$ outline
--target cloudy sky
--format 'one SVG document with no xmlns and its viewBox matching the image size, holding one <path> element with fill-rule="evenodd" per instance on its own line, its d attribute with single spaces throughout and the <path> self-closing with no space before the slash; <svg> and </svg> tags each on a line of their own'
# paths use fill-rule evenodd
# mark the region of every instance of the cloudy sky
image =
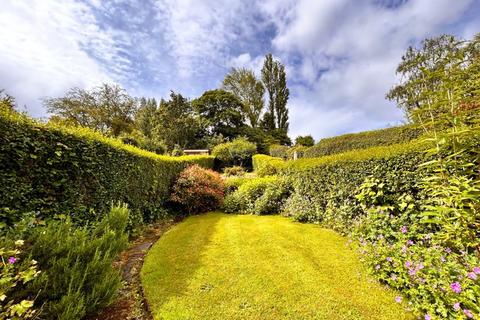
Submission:
<svg viewBox="0 0 480 320">
<path fill-rule="evenodd" d="M 16 98 L 19 105 L 35 117 L 45 117 L 46 112 L 41 103 L 41 97 L 62 95 L 67 89 L 75 86 L 88 88 L 104 82 L 118 82 L 134 96 L 167 97 L 171 89 L 194 99 L 206 90 L 218 87 L 229 68 L 244 66 L 259 72 L 264 54 L 271 52 L 286 65 L 291 97 L 289 101 L 291 136 L 311 133 L 316 139 L 343 133 L 379 128 L 403 122 L 403 113 L 383 97 L 396 80 L 395 68 L 407 47 L 426 38 L 448 32 L 467 39 L 480 30 L 480 0 L 265 0 L 261 1 L 177 0 L 1 0 L 0 17 L 0 86 Z"/>
</svg>

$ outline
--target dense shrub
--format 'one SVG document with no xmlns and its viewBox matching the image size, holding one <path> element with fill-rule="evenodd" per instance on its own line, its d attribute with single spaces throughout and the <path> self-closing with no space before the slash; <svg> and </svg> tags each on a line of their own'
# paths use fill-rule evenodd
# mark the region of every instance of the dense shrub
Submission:
<svg viewBox="0 0 480 320">
<path fill-rule="evenodd" d="M 288 154 L 289 147 L 284 145 L 282 145 L 274 144 L 269 147 L 269 155 L 273 157 L 281 158 L 286 160 L 288 158 Z"/>
<path fill-rule="evenodd" d="M 224 175 L 228 177 L 231 176 L 242 176 L 245 174 L 245 170 L 243 167 L 239 166 L 232 166 L 234 167 L 230 167 L 224 168 Z"/>
<path fill-rule="evenodd" d="M 256 173 L 259 177 L 274 175 L 278 173 L 280 169 L 284 167 L 285 163 L 283 159 L 260 154 L 258 154 L 253 156 L 252 160 L 253 164 L 253 168 Z"/>
<path fill-rule="evenodd" d="M 306 150 L 304 154 L 305 157 L 312 158 L 354 150 L 370 148 L 370 147 L 391 145 L 408 142 L 417 138 L 422 134 L 422 129 L 409 125 L 403 126 L 393 127 L 379 130 L 369 131 L 351 134 L 347 134 L 330 138 L 321 139 L 316 145 Z"/>
<path fill-rule="evenodd" d="M 224 182 L 225 188 L 225 194 L 227 195 L 237 190 L 241 185 L 250 180 L 253 179 L 252 177 L 242 176 L 243 177 L 233 176 L 231 177 L 227 177 Z"/>
<path fill-rule="evenodd" d="M 128 204 L 137 223 L 143 219 L 149 221 L 163 213 L 162 206 L 168 198 L 171 184 L 177 175 L 189 164 L 196 163 L 206 167 L 213 167 L 213 156 L 174 157 L 162 156 L 124 144 L 119 140 L 104 137 L 100 134 L 85 128 L 68 128 L 59 126 L 42 124 L 4 108 L 0 108 L 0 185 L 0 216 L 19 216 L 26 212 L 39 212 L 44 217 L 50 217 L 60 212 L 71 215 L 75 221 L 97 220 L 97 214 L 108 211 L 108 204 L 114 201 L 120 201 Z"/>
<path fill-rule="evenodd" d="M 255 144 L 250 142 L 244 138 L 237 138 L 233 140 L 233 141 L 217 145 L 212 151 L 212 155 L 216 157 L 220 163 L 220 167 L 235 166 L 242 166 L 247 168 L 251 168 L 251 161 L 253 155 L 257 152 L 257 148 Z"/>
<path fill-rule="evenodd" d="M 171 200 L 181 205 L 186 210 L 188 214 L 211 211 L 221 206 L 223 202 L 224 192 L 224 184 L 220 175 L 214 171 L 202 168 L 197 165 L 193 165 L 183 170 L 174 185 Z"/>
<path fill-rule="evenodd" d="M 37 227 L 29 238 L 31 258 L 38 261 L 38 267 L 41 271 L 40 275 L 32 281 L 25 294 L 37 293 L 35 305 L 42 308 L 42 318 L 68 320 L 81 319 L 87 314 L 111 303 L 121 285 L 121 277 L 117 271 L 113 269 L 112 262 L 122 250 L 126 248 L 128 238 L 125 231 L 128 220 L 129 211 L 125 206 L 113 207 L 110 211 L 101 221 L 90 226 L 76 228 L 68 218 L 63 221 L 52 221 L 44 227 Z"/>
<path fill-rule="evenodd" d="M 289 186 L 285 180 L 279 177 L 271 176 L 272 177 L 257 178 L 251 179 L 242 183 L 236 191 L 227 195 L 224 202 L 224 210 L 229 213 L 265 214 L 279 213 L 290 192 Z"/>
</svg>

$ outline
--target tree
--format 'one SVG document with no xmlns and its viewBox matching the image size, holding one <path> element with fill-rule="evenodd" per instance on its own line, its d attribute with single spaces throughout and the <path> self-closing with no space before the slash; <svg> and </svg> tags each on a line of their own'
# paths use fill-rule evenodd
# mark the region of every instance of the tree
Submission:
<svg viewBox="0 0 480 320">
<path fill-rule="evenodd" d="M 180 94 L 171 92 L 169 101 L 162 100 L 156 113 L 155 119 L 156 123 L 152 133 L 154 139 L 158 141 L 163 141 L 169 150 L 172 150 L 177 147 L 184 149 L 183 148 L 195 146 L 197 141 L 202 138 L 200 137 L 202 129 L 201 120 L 195 114 L 190 102 Z"/>
<path fill-rule="evenodd" d="M 16 106 L 15 100 L 13 97 L 6 93 L 5 92 L 3 89 L 0 89 L 0 105 L 3 107 L 5 107 L 11 111 L 14 111 L 15 109 L 15 104 Z"/>
<path fill-rule="evenodd" d="M 203 92 L 202 96 L 191 103 L 194 109 L 205 121 L 207 132 L 210 136 L 220 135 L 226 138 L 233 138 L 239 135 L 241 129 L 244 125 L 242 111 L 242 103 L 234 94 L 220 89 Z"/>
<path fill-rule="evenodd" d="M 153 131 L 155 124 L 155 117 L 158 105 L 155 98 L 149 99 L 142 97 L 139 102 L 140 106 L 135 116 L 135 126 L 146 138 L 151 139 Z"/>
<path fill-rule="evenodd" d="M 243 68 L 240 69 L 236 68 L 232 68 L 223 81 L 223 89 L 232 93 L 239 98 L 243 105 L 242 110 L 246 119 L 250 122 L 251 127 L 256 128 L 259 124 L 260 117 L 264 107 L 264 99 L 265 89 L 261 81 L 257 79 L 253 71 Z"/>
<path fill-rule="evenodd" d="M 288 112 L 287 103 L 289 96 L 289 90 L 286 84 L 286 78 L 285 67 L 281 62 L 274 60 L 272 54 L 267 54 L 265 58 L 263 67 L 261 71 L 262 81 L 267 91 L 269 98 L 268 110 L 265 114 L 263 123 L 265 128 L 269 131 L 278 129 L 287 133 L 289 125 L 288 120 Z"/>
<path fill-rule="evenodd" d="M 295 140 L 295 145 L 297 146 L 299 145 L 309 147 L 313 146 L 316 143 L 311 135 L 307 135 L 305 136 L 298 136 Z"/>
<path fill-rule="evenodd" d="M 50 113 L 54 114 L 56 118 L 75 125 L 85 126 L 113 136 L 118 136 L 123 132 L 130 132 L 133 127 L 133 118 L 137 109 L 137 103 L 135 99 L 128 95 L 128 93 L 118 85 L 104 84 L 91 90 L 76 88 L 70 89 L 64 97 L 44 99 L 44 104 Z"/>
</svg>

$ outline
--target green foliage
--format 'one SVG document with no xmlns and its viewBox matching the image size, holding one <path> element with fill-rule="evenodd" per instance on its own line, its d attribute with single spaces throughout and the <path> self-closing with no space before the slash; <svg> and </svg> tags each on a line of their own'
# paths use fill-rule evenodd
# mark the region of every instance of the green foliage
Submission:
<svg viewBox="0 0 480 320">
<path fill-rule="evenodd" d="M 232 68 L 223 81 L 223 88 L 238 97 L 242 103 L 242 110 L 245 118 L 248 119 L 252 128 L 256 128 L 259 124 L 260 117 L 264 107 L 264 97 L 265 89 L 261 81 L 257 79 L 253 71 L 243 68 L 240 69 L 236 68 Z"/>
<path fill-rule="evenodd" d="M 237 138 L 232 141 L 218 145 L 212 150 L 212 155 L 216 157 L 222 164 L 222 166 L 228 166 L 237 165 L 241 166 L 250 167 L 252 157 L 256 152 L 256 145 L 250 142 L 244 138 Z"/>
<path fill-rule="evenodd" d="M 254 170 L 257 175 L 261 177 L 267 176 L 274 175 L 280 172 L 280 170 L 284 167 L 286 163 L 281 158 L 273 157 L 265 155 L 258 154 L 253 156 L 252 161 Z"/>
<path fill-rule="evenodd" d="M 214 210 L 221 206 L 223 202 L 224 192 L 224 184 L 222 178 L 218 173 L 211 170 L 205 169 L 197 165 L 192 165 L 184 170 L 179 176 L 174 185 L 171 197 L 171 200 L 181 205 L 186 210 L 188 214 L 205 212 Z"/>
<path fill-rule="evenodd" d="M 229 139 L 234 138 L 238 136 L 243 125 L 243 120 L 242 110 L 243 106 L 241 101 L 233 94 L 223 90 L 217 89 L 204 92 L 200 98 L 193 100 L 192 105 L 195 111 L 206 120 L 205 127 L 209 136 L 220 135 Z"/>
<path fill-rule="evenodd" d="M 417 138 L 422 134 L 422 129 L 411 125 L 402 126 L 383 129 L 379 130 L 369 131 L 353 134 L 349 134 L 328 138 L 322 139 L 314 146 L 306 150 L 304 156 L 308 158 L 313 158 L 355 150 L 364 149 L 376 146 L 384 146 L 408 142 Z"/>
<path fill-rule="evenodd" d="M 295 145 L 298 145 L 306 147 L 311 147 L 316 143 L 311 135 L 307 135 L 305 136 L 298 136 L 295 140 Z"/>
<path fill-rule="evenodd" d="M 245 174 L 245 170 L 243 167 L 239 166 L 232 166 L 234 167 L 230 167 L 224 168 L 224 175 L 228 177 L 231 176 L 242 176 Z"/>
<path fill-rule="evenodd" d="M 260 215 L 265 214 L 279 213 L 281 210 L 285 201 L 288 197 L 291 191 L 287 182 L 283 179 L 273 176 L 268 177 L 250 179 L 241 183 L 237 190 L 227 195 L 224 202 L 224 210 L 228 213 L 241 213 L 256 214 Z"/>
<path fill-rule="evenodd" d="M 271 131 L 278 129 L 286 134 L 289 128 L 287 103 L 289 96 L 289 89 L 287 89 L 285 67 L 281 62 L 274 59 L 273 58 L 272 54 L 266 54 L 264 62 L 261 72 L 262 81 L 265 87 L 269 97 L 268 111 L 264 115 L 263 123 L 266 130 Z"/>
<path fill-rule="evenodd" d="M 168 101 L 162 100 L 156 112 L 155 121 L 155 125 L 152 132 L 153 139 L 157 141 L 163 141 L 170 152 L 177 145 L 182 149 L 195 147 L 200 138 L 203 137 L 203 128 L 205 124 L 202 121 L 194 112 L 192 105 L 188 99 L 177 93 L 172 92 Z"/>
<path fill-rule="evenodd" d="M 40 272 L 37 269 L 37 261 L 30 259 L 23 259 L 26 255 L 22 252 L 24 244 L 24 240 L 16 240 L 13 245 L 9 247 L 5 238 L 2 238 L 2 246 L 0 250 L 0 319 L 10 319 L 14 320 L 21 319 L 29 319 L 36 315 L 33 306 L 34 302 L 32 297 L 26 297 L 20 298 L 12 297 L 12 295 L 38 276 Z"/>
<path fill-rule="evenodd" d="M 288 158 L 288 153 L 289 147 L 284 145 L 275 144 L 270 146 L 269 151 L 270 156 L 278 158 L 281 158 L 285 160 Z"/>
<path fill-rule="evenodd" d="M 44 99 L 44 103 L 50 113 L 54 114 L 58 119 L 76 126 L 88 127 L 106 134 L 112 135 L 116 137 L 123 132 L 130 132 L 133 128 L 133 117 L 138 107 L 136 100 L 129 96 L 127 92 L 117 85 L 113 85 L 103 84 L 102 86 L 89 90 L 74 88 L 67 92 L 65 97 Z"/>
<path fill-rule="evenodd" d="M 206 167 L 213 167 L 213 156 L 198 156 L 172 157 L 162 156 L 124 144 L 118 140 L 105 137 L 100 134 L 86 128 L 65 127 L 40 124 L 24 116 L 2 108 L 0 114 L 0 182 L 3 186 L 0 190 L 0 216 L 13 214 L 17 216 L 29 212 L 38 212 L 41 217 L 52 217 L 59 213 L 71 215 L 74 220 L 84 222 L 97 219 L 97 215 L 109 210 L 108 203 L 119 201 L 127 203 L 138 219 L 131 223 L 138 223 L 142 220 L 149 221 L 164 213 L 162 206 L 168 198 L 171 184 L 179 173 L 190 164 L 197 163 Z"/>
<path fill-rule="evenodd" d="M 232 177 L 227 177 L 224 182 L 225 188 L 225 194 L 227 195 L 237 190 L 241 185 L 250 180 L 254 178 L 246 176 L 238 177 L 240 176 L 238 176 L 230 176 Z"/>
<path fill-rule="evenodd" d="M 111 303 L 121 285 L 121 276 L 112 266 L 113 261 L 121 251 L 125 249 L 128 242 L 128 237 L 125 231 L 129 217 L 129 211 L 126 206 L 112 207 L 109 213 L 100 222 L 88 227 L 76 228 L 69 219 L 62 221 L 52 221 L 45 227 L 37 227 L 28 241 L 33 243 L 30 251 L 31 257 L 37 261 L 39 267 L 42 272 L 30 285 L 29 292 L 39 292 L 35 303 L 39 306 L 43 305 L 43 317 L 54 319 L 82 319 L 87 314 L 93 312 Z"/>
</svg>

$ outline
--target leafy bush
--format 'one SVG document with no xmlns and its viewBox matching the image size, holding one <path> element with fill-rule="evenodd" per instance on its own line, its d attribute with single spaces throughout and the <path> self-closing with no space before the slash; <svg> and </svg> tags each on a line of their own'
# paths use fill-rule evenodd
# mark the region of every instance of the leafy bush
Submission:
<svg viewBox="0 0 480 320">
<path fill-rule="evenodd" d="M 253 156 L 252 160 L 253 164 L 253 168 L 256 173 L 259 177 L 263 177 L 272 175 L 276 175 L 285 165 L 285 161 L 280 158 L 272 157 L 265 155 L 258 154 Z"/>
<path fill-rule="evenodd" d="M 138 223 L 142 220 L 150 221 L 163 214 L 162 206 L 168 198 L 171 185 L 177 175 L 187 166 L 194 163 L 207 167 L 213 167 L 213 156 L 196 156 L 172 157 L 162 156 L 124 144 L 119 140 L 105 137 L 98 133 L 86 128 L 56 126 L 38 123 L 29 118 L 2 107 L 0 111 L 0 182 L 3 187 L 0 190 L 0 216 L 10 215 L 13 211 L 18 215 L 27 212 L 39 212 L 44 217 L 51 217 L 60 212 L 71 215 L 75 221 L 87 222 L 96 220 L 100 214 L 109 210 L 108 204 L 117 201 L 127 203 L 133 212 L 138 213 L 134 222 Z"/>
<path fill-rule="evenodd" d="M 239 166 L 232 166 L 234 167 L 230 167 L 224 168 L 224 175 L 228 177 L 229 176 L 242 176 L 245 174 L 245 170 L 243 167 Z"/>
<path fill-rule="evenodd" d="M 229 213 L 267 214 L 276 213 L 280 212 L 284 202 L 288 196 L 290 191 L 287 183 L 283 179 L 272 176 L 271 177 L 257 178 L 251 179 L 241 184 L 236 191 L 226 196 L 224 203 L 224 210 Z"/>
<path fill-rule="evenodd" d="M 306 150 L 304 156 L 308 158 L 314 158 L 353 150 L 364 149 L 376 146 L 385 146 L 408 142 L 417 138 L 422 134 L 422 129 L 409 125 L 378 130 L 362 132 L 361 133 L 347 134 L 330 138 L 321 139 L 316 145 Z"/>
<path fill-rule="evenodd" d="M 251 168 L 251 162 L 252 156 L 256 153 L 257 149 L 255 144 L 250 142 L 244 138 L 237 138 L 233 140 L 233 141 L 217 145 L 212 151 L 212 155 L 216 157 L 221 163 L 220 167 L 232 166 L 234 165 L 243 166 L 247 168 Z"/>
<path fill-rule="evenodd" d="M 288 158 L 288 154 L 289 147 L 284 145 L 282 145 L 274 144 L 269 147 L 269 152 L 270 156 L 278 158 L 281 158 L 286 160 Z"/>
<path fill-rule="evenodd" d="M 237 190 L 240 186 L 246 182 L 254 178 L 248 177 L 243 177 L 233 176 L 231 177 L 227 177 L 224 182 L 225 188 L 225 194 L 227 195 Z"/>
<path fill-rule="evenodd" d="M 0 256 L 1 260 L 0 271 L 0 319 L 27 319 L 32 318 L 35 314 L 35 310 L 32 308 L 34 303 L 34 297 L 28 297 L 18 298 L 12 297 L 13 293 L 37 277 L 40 272 L 37 269 L 37 261 L 30 259 L 23 259 L 22 247 L 24 244 L 24 240 L 16 240 L 12 248 L 4 247 L 0 248 Z M 5 242 L 2 246 L 7 243 L 4 238 L 1 242 Z"/>
<path fill-rule="evenodd" d="M 109 213 L 99 222 L 90 227 L 84 227 L 76 228 L 68 218 L 64 221 L 52 221 L 44 227 L 37 227 L 28 241 L 33 244 L 30 250 L 32 258 L 38 261 L 38 268 L 43 271 L 30 285 L 27 292 L 39 292 L 35 304 L 43 307 L 42 317 L 66 320 L 71 319 L 81 319 L 87 314 L 107 305 L 112 302 L 121 284 L 121 277 L 117 271 L 113 269 L 112 262 L 122 250 L 126 248 L 128 237 L 125 231 L 128 220 L 129 210 L 124 206 L 112 207 Z"/>
<path fill-rule="evenodd" d="M 192 165 L 184 170 L 179 176 L 174 185 L 171 200 L 181 205 L 189 214 L 210 211 L 215 209 L 221 206 L 223 202 L 224 192 L 224 184 L 220 175 L 212 170 L 204 169 L 197 165 Z"/>
</svg>

